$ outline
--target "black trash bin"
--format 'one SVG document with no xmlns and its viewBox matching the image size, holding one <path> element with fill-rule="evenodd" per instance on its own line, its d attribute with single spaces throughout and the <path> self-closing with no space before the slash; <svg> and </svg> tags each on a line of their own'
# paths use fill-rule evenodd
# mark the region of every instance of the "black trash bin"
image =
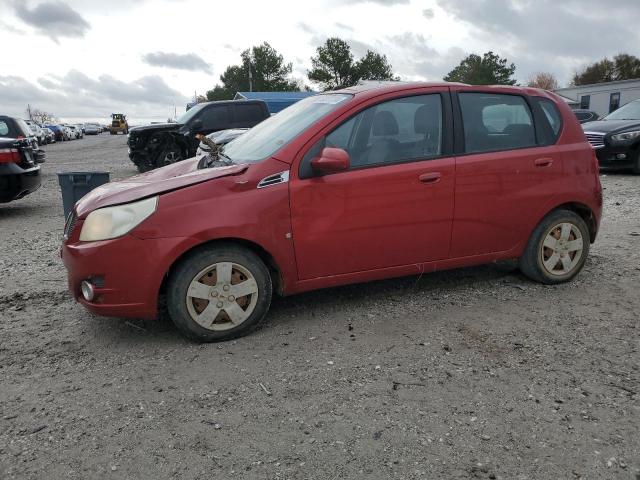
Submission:
<svg viewBox="0 0 640 480">
<path fill-rule="evenodd" d="M 110 178 L 109 172 L 62 172 L 57 174 L 62 193 L 64 213 L 66 219 L 72 210 L 76 202 L 89 192 L 99 186 L 109 182 Z"/>
</svg>

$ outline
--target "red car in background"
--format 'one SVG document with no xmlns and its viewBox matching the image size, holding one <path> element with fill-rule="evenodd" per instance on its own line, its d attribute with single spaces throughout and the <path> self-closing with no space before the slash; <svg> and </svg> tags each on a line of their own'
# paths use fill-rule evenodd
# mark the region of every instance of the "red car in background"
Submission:
<svg viewBox="0 0 640 480">
<path fill-rule="evenodd" d="M 521 271 L 533 280 L 550 284 L 571 280 L 582 268 L 598 229 L 603 201 L 596 158 L 573 112 L 555 94 L 531 88 L 395 82 L 356 87 L 306 98 L 259 124 L 221 149 L 206 163 L 197 158 L 97 188 L 78 202 L 66 225 L 62 254 L 74 297 L 90 311 L 106 316 L 155 318 L 160 292 L 166 292 L 170 316 L 182 333 L 197 341 L 224 340 L 244 335 L 266 316 L 273 293 L 288 295 L 309 290 L 518 258 Z"/>
</svg>

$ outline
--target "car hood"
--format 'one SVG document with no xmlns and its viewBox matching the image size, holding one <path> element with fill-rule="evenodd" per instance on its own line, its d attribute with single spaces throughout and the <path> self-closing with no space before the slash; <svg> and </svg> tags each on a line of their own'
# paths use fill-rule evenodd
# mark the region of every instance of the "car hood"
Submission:
<svg viewBox="0 0 640 480">
<path fill-rule="evenodd" d="M 92 211 L 103 207 L 126 203 L 190 186 L 196 184 L 227 176 L 237 175 L 245 171 L 249 167 L 245 165 L 233 165 L 225 167 L 197 169 L 199 158 L 187 160 L 123 180 L 105 184 L 91 191 L 76 204 L 76 212 L 79 218 L 83 218 Z"/>
<path fill-rule="evenodd" d="M 157 124 L 152 124 L 134 127 L 130 128 L 129 131 L 130 133 L 134 132 L 153 131 L 163 131 L 178 130 L 184 125 L 177 123 L 161 123 Z"/>
<path fill-rule="evenodd" d="M 640 120 L 601 120 L 597 121 L 593 121 L 582 124 L 583 130 L 586 132 L 597 132 L 608 133 L 620 131 L 626 131 L 632 129 L 640 129 Z"/>
</svg>

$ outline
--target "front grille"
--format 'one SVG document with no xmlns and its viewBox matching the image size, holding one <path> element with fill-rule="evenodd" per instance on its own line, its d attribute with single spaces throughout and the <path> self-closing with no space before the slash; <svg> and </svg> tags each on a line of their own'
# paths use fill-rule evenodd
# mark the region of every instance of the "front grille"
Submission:
<svg viewBox="0 0 640 480">
<path fill-rule="evenodd" d="M 69 239 L 74 229 L 77 222 L 77 215 L 72 211 L 69 215 L 66 222 L 64 230 L 64 237 L 65 239 Z"/>
<path fill-rule="evenodd" d="M 603 133 L 595 132 L 585 132 L 587 139 L 591 145 L 595 148 L 601 148 L 605 146 L 604 141 L 604 135 Z"/>
</svg>

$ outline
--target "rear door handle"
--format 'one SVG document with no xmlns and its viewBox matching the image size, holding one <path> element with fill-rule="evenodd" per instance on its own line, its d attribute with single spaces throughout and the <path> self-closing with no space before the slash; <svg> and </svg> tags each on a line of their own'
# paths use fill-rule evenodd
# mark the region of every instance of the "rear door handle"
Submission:
<svg viewBox="0 0 640 480">
<path fill-rule="evenodd" d="M 419 181 L 423 183 L 437 183 L 441 178 L 441 173 L 439 172 L 428 172 L 430 173 L 425 173 L 420 175 L 419 177 Z"/>
<path fill-rule="evenodd" d="M 534 161 L 534 165 L 537 167 L 543 167 L 550 166 L 554 163 L 552 158 L 539 158 Z"/>
</svg>

